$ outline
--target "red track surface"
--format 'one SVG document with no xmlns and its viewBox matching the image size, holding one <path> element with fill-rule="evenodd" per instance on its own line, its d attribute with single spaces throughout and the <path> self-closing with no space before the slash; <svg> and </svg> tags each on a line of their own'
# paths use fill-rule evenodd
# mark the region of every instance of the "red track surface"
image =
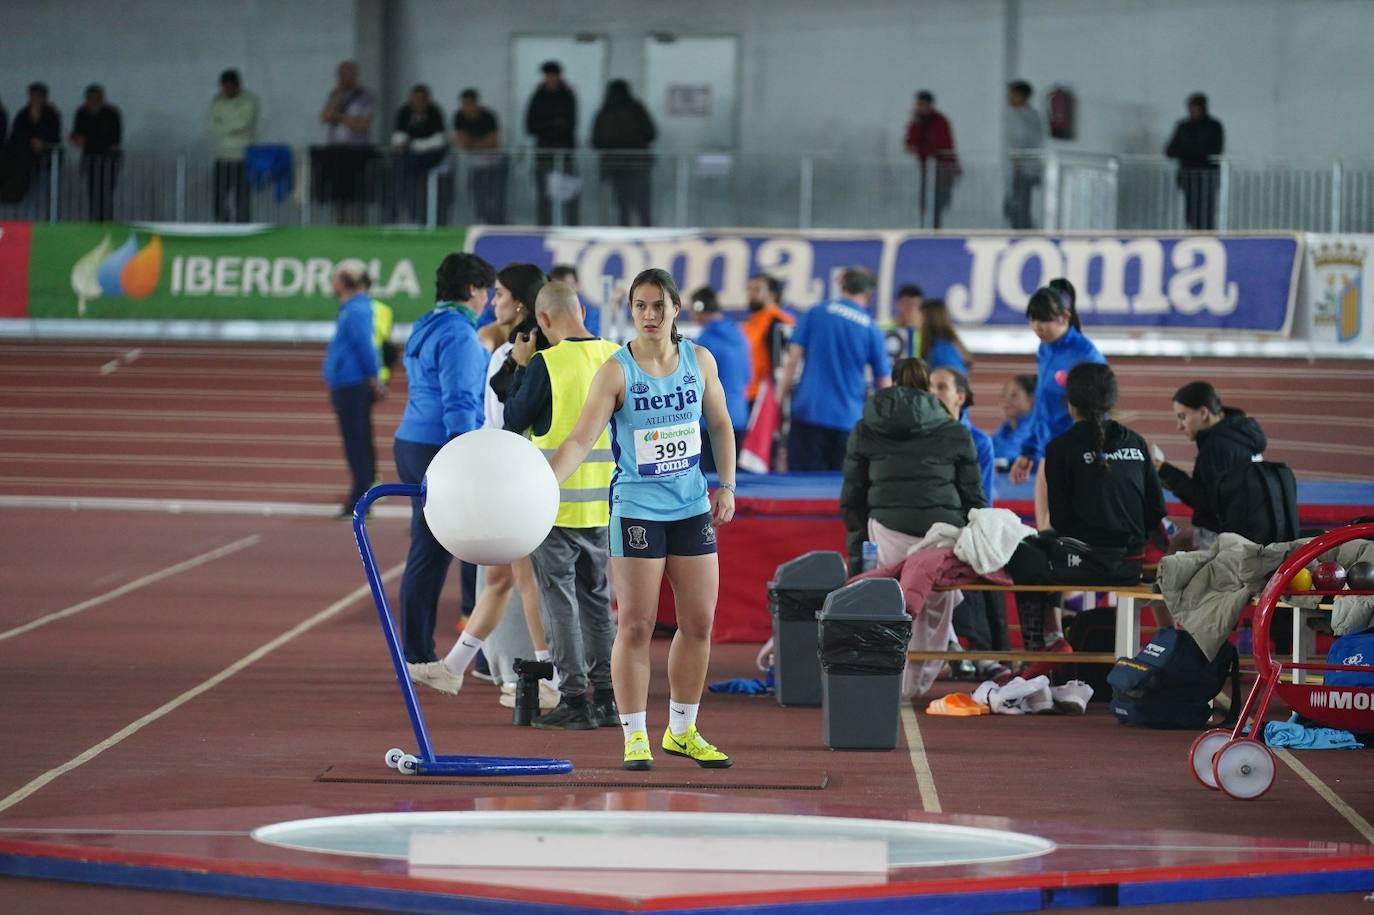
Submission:
<svg viewBox="0 0 1374 915">
<path fill-rule="evenodd" d="M 409 746 L 409 732 L 380 637 L 348 525 L 314 518 L 6 509 L 0 536 L 0 735 L 0 830 L 14 820 L 255 805 L 393 803 L 406 797 L 469 796 L 492 788 L 320 783 L 314 779 L 330 766 L 377 767 L 387 746 Z M 129 346 L 4 345 L 0 494 L 246 499 L 334 503 L 345 489 L 340 447 L 317 372 L 319 348 L 143 347 L 142 357 L 101 375 Z M 1361 833 L 1285 766 L 1273 790 L 1258 802 L 1237 803 L 1195 786 L 1184 759 L 1192 734 L 1122 729 L 1097 705 L 1086 718 L 918 719 L 940 806 L 948 811 L 1136 828 L 1162 828 L 1359 842 Z M 1195 364 L 1163 368 L 1124 385 L 1134 425 L 1148 435 L 1165 427 L 1168 392 L 1192 377 L 1224 378 L 1223 395 L 1258 414 L 1274 442 L 1269 456 L 1289 461 L 1304 475 L 1357 477 L 1374 410 L 1363 395 L 1374 375 L 1366 364 L 1315 370 L 1345 374 L 1318 382 L 1291 365 L 1277 377 L 1231 375 Z M 920 808 L 923 802 L 905 745 L 892 753 L 834 753 L 820 748 L 819 711 L 779 708 L 771 698 L 708 697 L 702 727 L 737 759 L 735 773 L 828 774 L 827 802 Z M 423 695 L 439 752 L 561 755 L 588 769 L 613 766 L 621 741 L 613 730 L 563 735 L 513 728 L 492 687 L 473 681 L 456 700 Z M 81 907 L 184 910 L 185 900 L 88 890 L 59 891 L 20 881 L 0 881 L 0 892 L 21 910 Z M 1300 760 L 1364 819 L 1374 819 L 1374 786 L 1361 753 L 1307 753 Z M 405 523 L 383 517 L 369 524 L 384 570 L 404 556 Z M 753 647 L 718 646 L 710 678 L 752 676 Z M 206 553 L 256 536 L 230 553 L 103 600 L 103 595 Z M 978 394 L 988 405 L 1012 361 L 987 359 L 979 367 Z M 249 664 L 242 659 L 333 605 L 338 612 Z M 131 726 L 237 663 L 242 668 L 130 732 Z M 398 394 L 380 409 L 379 453 L 383 455 L 403 398 Z M 80 612 L 5 638 L 16 627 L 98 598 Z M 1309 440 L 1342 444 L 1339 460 L 1303 444 Z M 649 709 L 660 726 L 666 695 L 655 694 Z M 1145 364 L 1118 360 L 1123 376 L 1134 379 Z M 85 754 L 86 760 L 39 785 L 36 781 Z M 448 601 L 442 631 L 451 632 L 454 601 Z M 1185 444 L 1162 439 L 1163 448 L 1183 456 Z"/>
</svg>

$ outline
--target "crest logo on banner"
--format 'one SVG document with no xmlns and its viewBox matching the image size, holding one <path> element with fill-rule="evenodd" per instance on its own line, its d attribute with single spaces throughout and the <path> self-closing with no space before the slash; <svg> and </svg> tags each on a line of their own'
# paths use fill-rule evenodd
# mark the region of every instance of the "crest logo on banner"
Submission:
<svg viewBox="0 0 1374 915">
<path fill-rule="evenodd" d="M 1317 244 L 1312 251 L 1313 274 L 1311 280 L 1314 326 L 1334 326 L 1337 342 L 1347 342 L 1359 336 L 1362 321 L 1361 307 L 1365 251 L 1353 243 L 1345 244 L 1338 242 Z"/>
</svg>

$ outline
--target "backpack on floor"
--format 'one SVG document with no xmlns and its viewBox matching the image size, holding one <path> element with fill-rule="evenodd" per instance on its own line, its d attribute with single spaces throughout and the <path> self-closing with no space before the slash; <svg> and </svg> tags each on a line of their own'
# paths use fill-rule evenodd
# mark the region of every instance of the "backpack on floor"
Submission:
<svg viewBox="0 0 1374 915">
<path fill-rule="evenodd" d="M 1114 651 L 1115 641 L 1116 607 L 1096 607 L 1083 610 L 1069 619 L 1065 626 L 1065 637 L 1075 653 L 1088 652 L 1100 653 Z M 1056 678 L 1064 681 L 1076 679 L 1088 683 L 1093 689 L 1092 701 L 1106 702 L 1111 696 L 1111 689 L 1107 681 L 1110 665 L 1094 663 L 1067 663 L 1056 669 Z"/>
<path fill-rule="evenodd" d="M 1147 645 L 1132 659 L 1120 658 L 1108 674 L 1107 680 L 1112 689 L 1111 711 L 1122 724 L 1151 728 L 1200 729 L 1208 725 L 1213 713 L 1211 700 L 1222 692 L 1229 675 L 1231 682 L 1231 708 L 1223 725 L 1234 721 L 1241 708 L 1239 656 L 1233 644 L 1226 642 L 1210 662 L 1192 637 L 1182 629 L 1159 629 Z"/>
</svg>

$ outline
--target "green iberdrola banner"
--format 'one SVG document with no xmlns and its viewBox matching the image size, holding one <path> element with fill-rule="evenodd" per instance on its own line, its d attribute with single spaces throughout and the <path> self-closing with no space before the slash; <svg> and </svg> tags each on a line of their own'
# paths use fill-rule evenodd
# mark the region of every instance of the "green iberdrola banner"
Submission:
<svg viewBox="0 0 1374 915">
<path fill-rule="evenodd" d="M 464 233 L 460 228 L 439 230 L 314 227 L 245 227 L 159 223 L 129 225 L 33 224 L 29 264 L 28 317 L 38 318 L 165 319 L 214 320 L 333 320 L 337 309 L 329 277 L 342 261 L 358 262 L 373 277 L 373 294 L 393 307 L 397 321 L 412 321 L 434 305 L 434 270 L 445 255 L 463 249 Z"/>
</svg>

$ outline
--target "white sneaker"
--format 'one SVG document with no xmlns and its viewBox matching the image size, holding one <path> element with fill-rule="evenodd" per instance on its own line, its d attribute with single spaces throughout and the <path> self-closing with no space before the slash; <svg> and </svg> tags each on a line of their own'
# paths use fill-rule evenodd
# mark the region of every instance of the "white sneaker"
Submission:
<svg viewBox="0 0 1374 915">
<path fill-rule="evenodd" d="M 1021 707 L 1027 714 L 1039 714 L 1053 711 L 1055 707 L 1049 680 L 1047 676 L 1042 675 L 1029 680 L 1030 685 L 1035 688 L 1021 700 Z"/>
<path fill-rule="evenodd" d="M 1088 703 L 1094 692 L 1092 686 L 1081 680 L 1072 680 L 1064 685 L 1051 688 L 1054 704 L 1061 711 L 1085 715 Z"/>
<path fill-rule="evenodd" d="M 411 680 L 415 683 L 426 685 L 442 693 L 450 695 L 457 695 L 463 684 L 463 676 L 454 674 L 440 661 L 423 663 L 408 663 L 408 669 Z"/>
<path fill-rule="evenodd" d="M 557 706 L 562 694 L 546 680 L 541 680 L 539 684 L 539 705 L 542 710 L 548 710 Z M 501 694 L 499 698 L 499 704 L 508 708 L 515 708 L 515 684 L 503 684 Z M 510 687 L 508 692 L 506 686 Z"/>
</svg>

